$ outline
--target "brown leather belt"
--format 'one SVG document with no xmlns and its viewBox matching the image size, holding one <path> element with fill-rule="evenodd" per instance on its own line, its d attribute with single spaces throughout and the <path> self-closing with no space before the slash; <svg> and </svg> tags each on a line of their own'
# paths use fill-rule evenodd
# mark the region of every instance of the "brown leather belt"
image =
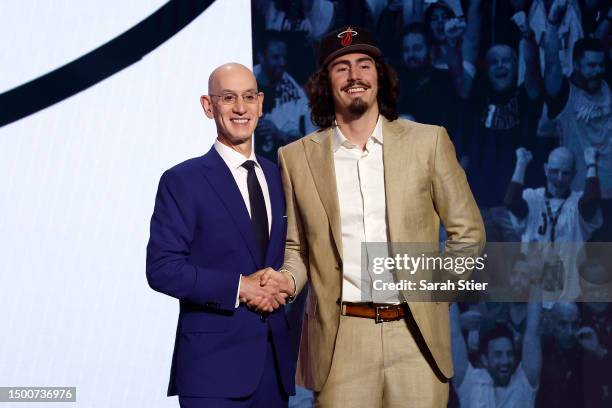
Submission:
<svg viewBox="0 0 612 408">
<path fill-rule="evenodd" d="M 364 303 L 341 302 L 341 314 L 348 316 L 367 318 L 374 319 L 376 323 L 395 321 L 402 319 L 405 315 L 405 304 L 392 305 L 386 304 Z"/>
</svg>

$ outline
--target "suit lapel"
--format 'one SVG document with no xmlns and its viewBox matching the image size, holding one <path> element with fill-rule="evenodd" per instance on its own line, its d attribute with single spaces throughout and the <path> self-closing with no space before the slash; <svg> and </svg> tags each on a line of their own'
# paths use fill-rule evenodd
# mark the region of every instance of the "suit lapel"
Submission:
<svg viewBox="0 0 612 408">
<path fill-rule="evenodd" d="M 278 178 L 274 176 L 273 172 L 277 170 L 275 167 L 258 158 L 259 162 L 261 165 L 267 182 L 271 206 L 271 210 L 272 218 L 270 232 L 270 237 L 264 265 L 268 266 L 272 265 L 273 258 L 275 254 L 274 249 L 279 247 L 278 239 L 285 239 L 281 235 L 282 222 L 281 222 L 284 212 L 282 207 L 283 197 L 279 182 L 277 182 Z M 284 250 L 284 245 L 282 247 Z"/>
<path fill-rule="evenodd" d="M 331 128 L 319 133 L 305 144 L 306 155 L 310 170 L 320 199 L 326 212 L 331 228 L 333 237 L 340 259 L 342 259 L 342 242 L 339 206 L 332 146 L 333 129 Z"/>
<path fill-rule="evenodd" d="M 213 146 L 208 153 L 203 156 L 203 164 L 208 171 L 204 171 L 204 175 L 230 214 L 241 235 L 245 242 L 253 260 L 259 269 L 260 265 L 259 258 L 255 235 L 248 212 L 241 194 L 230 170 L 214 148 Z"/>
<path fill-rule="evenodd" d="M 390 122 L 383 118 L 383 154 L 385 185 L 389 238 L 390 242 L 398 242 L 399 236 L 396 227 L 399 228 L 402 224 L 402 213 L 404 208 L 403 204 L 404 196 L 405 179 L 408 175 L 406 173 L 406 159 L 407 155 L 406 146 L 406 137 L 407 130 L 403 127 L 399 125 L 397 121 Z"/>
</svg>

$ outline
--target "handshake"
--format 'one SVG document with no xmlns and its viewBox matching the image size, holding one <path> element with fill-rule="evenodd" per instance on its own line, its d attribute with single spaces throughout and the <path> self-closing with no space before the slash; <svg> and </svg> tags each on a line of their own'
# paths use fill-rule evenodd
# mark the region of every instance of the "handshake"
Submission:
<svg viewBox="0 0 612 408">
<path fill-rule="evenodd" d="M 286 304 L 288 299 L 295 295 L 296 289 L 294 280 L 290 273 L 283 271 L 277 271 L 271 268 L 265 268 L 247 276 L 241 276 L 239 296 L 241 302 L 246 304 L 250 308 L 258 312 L 271 312 L 281 306 Z"/>
</svg>

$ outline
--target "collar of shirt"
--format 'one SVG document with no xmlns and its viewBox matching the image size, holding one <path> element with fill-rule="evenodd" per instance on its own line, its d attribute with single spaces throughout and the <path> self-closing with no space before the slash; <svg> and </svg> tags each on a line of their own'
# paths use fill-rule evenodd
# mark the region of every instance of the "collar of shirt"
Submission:
<svg viewBox="0 0 612 408">
<path fill-rule="evenodd" d="M 243 163 L 248 160 L 253 160 L 256 164 L 257 167 L 261 167 L 257 160 L 253 148 L 249 157 L 250 158 L 245 158 L 245 156 L 226 145 L 221 143 L 217 138 L 214 143 L 214 147 L 221 157 L 227 166 L 233 171 L 241 168 Z"/>
<path fill-rule="evenodd" d="M 334 153 L 337 152 L 340 147 L 343 146 L 350 149 L 357 146 L 352 143 L 345 137 L 341 131 L 339 126 L 335 123 L 334 130 L 334 137 L 332 142 L 332 146 Z M 365 149 L 369 151 L 374 143 L 381 145 L 383 145 L 383 141 L 382 122 L 380 115 L 379 116 L 376 125 L 371 135 L 368 139 Z"/>
</svg>

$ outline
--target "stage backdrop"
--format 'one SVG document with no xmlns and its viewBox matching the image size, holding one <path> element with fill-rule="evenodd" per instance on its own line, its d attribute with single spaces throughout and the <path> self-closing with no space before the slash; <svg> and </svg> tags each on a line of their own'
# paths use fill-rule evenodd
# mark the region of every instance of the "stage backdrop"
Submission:
<svg viewBox="0 0 612 408">
<path fill-rule="evenodd" d="M 232 60 L 252 66 L 250 0 L 221 0 L 204 2 L 148 0 L 130 1 L 2 1 L 0 35 L 0 117 L 9 124 L 0 127 L 0 361 L 0 386 L 77 386 L 77 403 L 59 403 L 52 406 L 87 407 L 177 407 L 177 400 L 166 395 L 179 302 L 149 289 L 145 276 L 145 251 L 157 184 L 162 171 L 188 158 L 205 154 L 215 139 L 214 123 L 203 116 L 198 97 L 207 91 L 207 77 L 214 67 Z M 78 59 L 131 29 L 159 10 L 165 13 L 156 30 L 146 24 L 131 37 L 121 38 L 96 55 L 27 88 L 18 87 Z M 159 42 L 144 50 L 142 38 Z M 46 407 L 50 404 L 32 403 L 27 407 Z M 185 26 L 171 36 L 172 27 Z M 8 114 L 24 115 L 19 121 Z"/>
</svg>

